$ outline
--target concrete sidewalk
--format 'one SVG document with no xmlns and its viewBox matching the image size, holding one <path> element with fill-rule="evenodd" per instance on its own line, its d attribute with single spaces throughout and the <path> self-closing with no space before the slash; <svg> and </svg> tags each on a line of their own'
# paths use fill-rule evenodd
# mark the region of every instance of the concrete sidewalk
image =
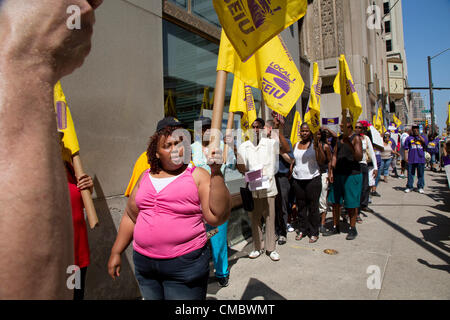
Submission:
<svg viewBox="0 0 450 320">
<path fill-rule="evenodd" d="M 246 256 L 253 249 L 252 243 L 243 242 L 230 249 L 230 285 L 225 288 L 219 287 L 212 274 L 208 288 L 208 299 L 271 299 L 275 300 L 312 299 L 450 299 L 449 255 L 450 225 L 450 193 L 444 173 L 433 173 L 427 170 L 425 174 L 426 181 L 425 194 L 419 194 L 416 190 L 406 195 L 403 191 L 407 180 L 390 178 L 388 183 L 380 182 L 378 190 L 382 198 L 373 197 L 371 207 L 375 213 L 365 213 L 362 224 L 357 224 L 358 236 L 353 242 L 345 240 L 347 227 L 341 224 L 341 234 L 328 237 L 321 237 L 317 243 L 309 245 L 307 237 L 299 241 L 295 241 L 295 233 L 288 233 L 288 242 L 282 246 L 276 245 L 282 259 L 274 263 L 267 255 L 263 255 L 253 261 Z M 329 255 L 324 253 L 325 248 L 339 251 L 337 255 Z M 330 212 L 326 218 L 332 218 Z"/>
</svg>

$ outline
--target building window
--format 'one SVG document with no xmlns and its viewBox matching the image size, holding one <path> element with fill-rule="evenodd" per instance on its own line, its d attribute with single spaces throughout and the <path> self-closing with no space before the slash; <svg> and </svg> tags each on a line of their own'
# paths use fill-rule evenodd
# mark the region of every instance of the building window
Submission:
<svg viewBox="0 0 450 320">
<path fill-rule="evenodd" d="M 183 8 L 189 13 L 199 17 L 212 24 L 220 28 L 221 26 L 214 8 L 213 4 L 211 0 L 164 0 L 168 2 L 174 3 Z"/>
<path fill-rule="evenodd" d="M 384 14 L 388 14 L 390 9 L 390 6 L 389 2 L 384 2 L 383 6 L 384 8 Z"/>
<path fill-rule="evenodd" d="M 174 116 L 187 125 L 193 139 L 194 122 L 201 115 L 211 117 L 214 97 L 214 90 L 216 78 L 216 68 L 219 49 L 219 45 L 164 19 L 163 22 L 163 70 L 164 92 L 164 110 L 165 116 Z M 225 174 L 225 180 L 232 194 L 239 194 L 239 188 L 242 184 L 242 176 L 235 168 L 227 168 Z M 225 117 L 228 113 L 234 76 L 230 72 L 228 76 L 224 106 L 224 117 L 222 123 L 222 129 L 226 128 L 227 121 Z M 261 107 L 261 94 L 259 90 L 254 89 L 253 92 L 257 115 Z M 240 128 L 240 117 L 235 115 L 234 128 Z"/>
<path fill-rule="evenodd" d="M 386 33 L 390 33 L 391 31 L 391 21 L 385 21 L 385 31 Z"/>
<path fill-rule="evenodd" d="M 221 26 L 214 8 L 211 0 L 189 0 L 191 1 L 192 11 L 194 14 L 198 16 L 219 27 L 221 27 Z"/>
<path fill-rule="evenodd" d="M 208 40 L 196 34 L 168 21 L 163 20 L 163 60 L 164 82 L 165 115 L 175 116 L 181 121 L 187 124 L 189 129 L 194 129 L 194 122 L 201 114 L 205 110 L 212 110 L 216 77 L 216 70 L 219 47 L 219 45 Z M 228 77 L 225 100 L 225 112 L 228 112 L 234 76 L 230 73 Z M 254 89 L 253 91 L 256 108 L 258 114 L 261 102 L 261 95 L 259 90 Z"/>
<path fill-rule="evenodd" d="M 392 51 L 392 40 L 386 40 L 386 51 L 388 52 Z"/>
<path fill-rule="evenodd" d="M 176 4 L 186 9 L 187 9 L 187 1 L 189 0 L 168 0 L 166 1 L 174 3 Z"/>
</svg>

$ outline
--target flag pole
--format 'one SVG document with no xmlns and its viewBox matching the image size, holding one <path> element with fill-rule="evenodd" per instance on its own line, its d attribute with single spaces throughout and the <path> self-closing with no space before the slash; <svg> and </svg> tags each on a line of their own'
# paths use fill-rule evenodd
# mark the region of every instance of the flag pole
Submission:
<svg viewBox="0 0 450 320">
<path fill-rule="evenodd" d="M 87 189 L 83 189 L 85 190 L 81 190 L 81 194 L 82 198 L 86 211 L 89 224 L 91 229 L 94 229 L 99 223 L 95 208 L 92 199 L 90 191 Z M 72 156 L 73 164 L 74 169 L 76 177 L 79 177 L 85 174 L 82 166 L 81 159 L 78 152 Z"/>
<path fill-rule="evenodd" d="M 214 99 L 212 119 L 211 128 L 211 137 L 210 141 L 209 150 L 218 149 L 220 146 L 220 134 L 217 134 L 221 131 L 222 125 L 222 121 L 226 88 L 227 77 L 228 73 L 222 70 L 218 70 L 216 77 L 216 83 L 214 93 Z"/>
<path fill-rule="evenodd" d="M 234 122 L 234 114 L 233 112 L 229 112 L 227 126 L 225 134 L 227 136 L 233 128 Z M 223 161 L 225 165 L 227 161 L 228 149 L 228 145 L 227 142 L 224 146 L 223 157 Z"/>
</svg>

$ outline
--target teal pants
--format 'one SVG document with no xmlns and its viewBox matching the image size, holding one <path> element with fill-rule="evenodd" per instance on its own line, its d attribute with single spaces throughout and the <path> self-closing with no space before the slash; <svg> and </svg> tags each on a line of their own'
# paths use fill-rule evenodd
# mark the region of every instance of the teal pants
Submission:
<svg viewBox="0 0 450 320">
<path fill-rule="evenodd" d="M 210 239 L 212 251 L 212 257 L 214 265 L 215 271 L 215 276 L 218 278 L 223 278 L 229 276 L 228 263 L 228 256 L 227 235 L 227 231 L 228 221 L 218 227 L 218 233 L 213 236 Z M 207 224 L 206 223 L 207 231 L 215 228 Z"/>
</svg>

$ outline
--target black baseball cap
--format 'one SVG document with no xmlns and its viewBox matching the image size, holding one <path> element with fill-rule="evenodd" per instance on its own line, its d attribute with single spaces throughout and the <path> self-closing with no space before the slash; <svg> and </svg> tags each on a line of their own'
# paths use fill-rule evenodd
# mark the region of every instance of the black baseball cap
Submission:
<svg viewBox="0 0 450 320">
<path fill-rule="evenodd" d="M 162 130 L 167 127 L 186 127 L 184 124 L 174 117 L 168 116 L 159 121 L 157 125 L 157 129 L 156 131 L 158 132 Z"/>
</svg>

